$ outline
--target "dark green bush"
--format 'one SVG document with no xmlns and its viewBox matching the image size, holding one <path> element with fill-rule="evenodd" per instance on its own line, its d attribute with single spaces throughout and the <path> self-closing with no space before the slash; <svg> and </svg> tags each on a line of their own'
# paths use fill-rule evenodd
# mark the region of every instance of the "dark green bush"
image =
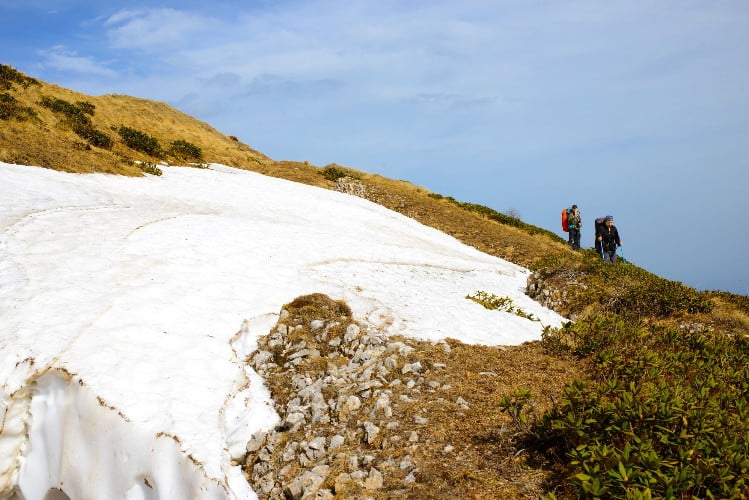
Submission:
<svg viewBox="0 0 749 500">
<path fill-rule="evenodd" d="M 94 114 L 95 109 L 95 105 L 86 101 L 80 101 L 76 102 L 76 107 L 78 107 L 83 113 L 88 114 L 93 116 Z"/>
<path fill-rule="evenodd" d="M 193 144 L 183 140 L 176 140 L 171 143 L 170 154 L 175 157 L 181 159 L 198 161 L 202 160 L 202 152 L 201 148 Z"/>
<path fill-rule="evenodd" d="M 7 93 L 0 93 L 0 120 L 9 120 L 14 119 L 20 121 L 24 121 L 31 118 L 36 118 L 37 114 L 35 110 L 29 107 L 22 106 L 13 96 Z"/>
<path fill-rule="evenodd" d="M 130 148 L 158 158 L 162 157 L 164 153 L 157 139 L 133 128 L 122 126 L 117 130 L 124 143 Z"/>
<path fill-rule="evenodd" d="M 61 99 L 48 96 L 42 96 L 39 104 L 51 110 L 56 113 L 62 114 L 70 120 L 78 123 L 91 125 L 90 119 L 85 115 L 93 113 L 87 113 L 87 107 L 82 107 Z"/>
<path fill-rule="evenodd" d="M 11 90 L 13 87 L 13 83 L 17 83 L 21 85 L 25 88 L 31 85 L 40 85 L 40 83 L 37 79 L 26 76 L 10 66 L 4 64 L 0 64 L 0 90 Z"/>
<path fill-rule="evenodd" d="M 662 278 L 630 263 L 618 262 L 614 264 L 604 262 L 593 250 L 587 250 L 573 255 L 557 254 L 541 259 L 532 266 L 542 279 L 551 283 L 560 288 L 567 288 L 570 293 L 574 293 L 574 303 L 570 306 L 584 306 L 593 303 L 600 304 L 605 311 L 636 317 L 666 317 L 675 313 L 710 313 L 714 306 L 710 293 L 697 291 L 681 283 Z M 574 286 L 566 286 L 571 282 L 575 282 Z"/>
<path fill-rule="evenodd" d="M 346 177 L 356 177 L 346 170 L 335 165 L 334 163 L 323 168 L 320 173 L 324 178 L 328 180 L 335 181 L 341 178 Z"/>
<path fill-rule="evenodd" d="M 46 107 L 56 113 L 64 116 L 62 123 L 68 126 L 80 137 L 88 141 L 88 143 L 94 146 L 107 149 L 111 148 L 113 144 L 112 138 L 95 128 L 88 114 L 93 116 L 95 108 L 93 104 L 83 101 L 79 101 L 75 104 L 70 103 L 62 99 L 46 96 L 42 96 L 40 102 L 42 106 Z"/>
<path fill-rule="evenodd" d="M 88 143 L 99 148 L 109 149 L 113 146 L 113 141 L 109 136 L 90 125 L 82 124 L 74 121 L 71 125 L 74 132 L 82 138 L 88 141 Z"/>
<path fill-rule="evenodd" d="M 144 172 L 152 175 L 161 176 L 164 172 L 154 164 L 149 162 L 138 162 L 137 164 L 140 169 Z"/>
<path fill-rule="evenodd" d="M 585 267 L 586 271 L 601 277 L 605 286 L 612 288 L 613 292 L 603 302 L 610 311 L 623 314 L 646 315 L 664 317 L 677 312 L 698 313 L 706 313 L 712 311 L 713 304 L 708 293 L 700 292 L 679 282 L 664 279 L 632 264 L 621 264 L 613 265 L 602 261 L 599 257 L 588 257 L 585 261 Z"/>
<path fill-rule="evenodd" d="M 514 305 L 511 298 L 508 296 L 501 297 L 484 291 L 477 291 L 473 294 L 470 294 L 464 297 L 475 302 L 490 310 L 498 310 L 506 312 L 534 321 L 540 321 L 540 319 L 535 317 L 532 313 L 528 313 L 522 309 Z"/>
<path fill-rule="evenodd" d="M 593 361 L 594 382 L 575 381 L 567 387 L 563 400 L 529 434 L 538 446 L 552 446 L 544 451 L 565 470 L 566 477 L 558 490 L 564 497 L 651 498 L 745 498 L 749 491 L 749 338 L 642 326 L 613 315 L 580 322 L 559 330 L 546 330 L 543 343 L 554 350 L 565 349 Z"/>
</svg>

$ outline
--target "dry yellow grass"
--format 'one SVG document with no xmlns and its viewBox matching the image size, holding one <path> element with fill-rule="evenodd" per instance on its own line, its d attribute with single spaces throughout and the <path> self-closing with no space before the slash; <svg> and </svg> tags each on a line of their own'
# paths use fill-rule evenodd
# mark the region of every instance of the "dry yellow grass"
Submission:
<svg viewBox="0 0 749 500">
<path fill-rule="evenodd" d="M 54 85 L 43 83 L 25 88 L 17 84 L 9 93 L 23 106 L 32 108 L 39 118 L 22 121 L 9 120 L 3 121 L 3 132 L 0 136 L 0 161 L 39 166 L 65 171 L 83 173 L 102 172 L 126 175 L 142 175 L 139 169 L 132 164 L 134 160 L 156 162 L 160 160 L 128 148 L 120 139 L 116 131 L 121 126 L 133 128 L 154 137 L 165 149 L 174 140 L 184 140 L 200 147 L 205 161 L 225 164 L 241 168 L 273 163 L 268 157 L 206 124 L 163 103 L 121 95 L 88 96 Z M 61 124 L 60 116 L 38 103 L 43 96 L 58 98 L 73 104 L 80 101 L 95 105 L 94 115 L 90 117 L 94 127 L 114 139 L 114 145 L 111 150 L 87 146 L 86 141 L 78 136 L 68 127 Z"/>
</svg>

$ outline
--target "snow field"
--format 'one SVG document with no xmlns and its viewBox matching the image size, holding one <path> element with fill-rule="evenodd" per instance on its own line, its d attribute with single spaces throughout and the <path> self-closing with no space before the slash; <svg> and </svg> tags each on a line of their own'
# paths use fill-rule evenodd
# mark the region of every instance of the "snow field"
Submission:
<svg viewBox="0 0 749 500">
<path fill-rule="evenodd" d="M 444 234 L 370 202 L 347 195 L 218 165 L 205 169 L 166 167 L 162 177 L 128 178 L 98 174 L 78 175 L 0 162 L 0 376 L 3 422 L 0 444 L 0 492 L 17 487 L 25 498 L 42 498 L 51 487 L 61 488 L 73 497 L 164 498 L 240 498 L 255 497 L 231 458 L 240 458 L 251 433 L 274 424 L 275 415 L 261 380 L 244 362 L 259 335 L 267 334 L 283 304 L 302 294 L 320 292 L 347 301 L 356 318 L 389 332 L 436 340 L 449 336 L 468 343 L 515 344 L 540 338 L 542 325 L 559 325 L 563 319 L 523 294 L 528 270 L 480 252 Z M 479 290 L 513 298 L 514 304 L 540 318 L 541 323 L 481 307 L 464 296 Z"/>
</svg>

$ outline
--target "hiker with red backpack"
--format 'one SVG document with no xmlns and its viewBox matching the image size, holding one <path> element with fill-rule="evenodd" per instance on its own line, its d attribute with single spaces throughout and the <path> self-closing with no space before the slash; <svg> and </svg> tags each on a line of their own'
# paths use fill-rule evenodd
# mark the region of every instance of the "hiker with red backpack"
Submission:
<svg viewBox="0 0 749 500">
<path fill-rule="evenodd" d="M 568 243 L 573 250 L 580 250 L 580 229 L 582 225 L 582 222 L 579 210 L 576 204 L 571 207 L 562 210 L 562 227 L 563 231 L 568 232 Z"/>
<path fill-rule="evenodd" d="M 577 205 L 572 205 L 568 218 L 567 223 L 569 231 L 569 244 L 573 250 L 580 250 L 580 239 L 581 235 L 580 232 L 582 224 L 581 216 Z"/>
<path fill-rule="evenodd" d="M 616 262 L 617 257 L 616 253 L 617 247 L 622 246 L 622 243 L 617 229 L 613 224 L 613 218 L 611 215 L 607 215 L 604 219 L 604 225 L 599 229 L 597 226 L 597 250 L 600 242 L 602 256 L 604 261 L 614 263 Z"/>
</svg>

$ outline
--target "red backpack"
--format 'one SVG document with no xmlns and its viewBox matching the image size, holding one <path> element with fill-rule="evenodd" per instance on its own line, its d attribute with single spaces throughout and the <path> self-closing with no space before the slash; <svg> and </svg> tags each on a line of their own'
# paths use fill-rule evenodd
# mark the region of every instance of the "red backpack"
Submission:
<svg viewBox="0 0 749 500">
<path fill-rule="evenodd" d="M 568 224 L 568 214 L 569 210 L 570 209 L 567 208 L 563 209 L 561 215 L 562 225 L 562 229 L 565 233 L 569 231 Z"/>
</svg>

